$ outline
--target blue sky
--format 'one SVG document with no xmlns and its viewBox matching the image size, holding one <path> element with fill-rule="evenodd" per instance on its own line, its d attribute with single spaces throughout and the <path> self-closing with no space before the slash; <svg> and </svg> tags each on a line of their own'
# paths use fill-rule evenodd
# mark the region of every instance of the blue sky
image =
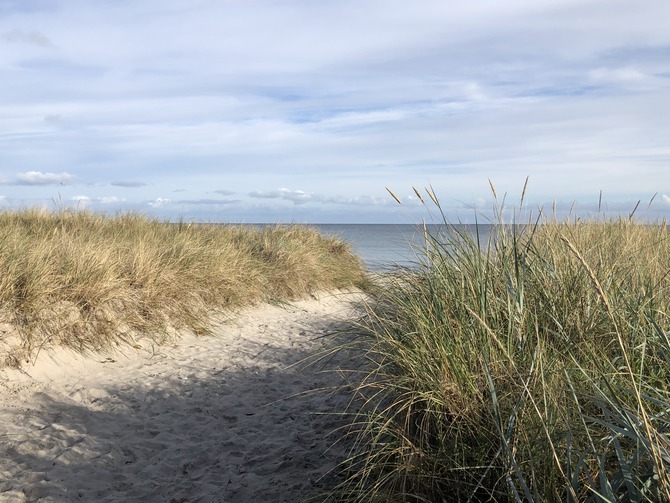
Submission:
<svg viewBox="0 0 670 503">
<path fill-rule="evenodd" d="M 627 214 L 640 199 L 640 215 L 654 219 L 670 215 L 670 3 L 666 0 L 482 0 L 469 2 L 385 0 L 0 0 L 0 207 L 72 207 L 111 212 L 130 210 L 170 219 L 247 222 L 415 222 L 425 214 L 411 187 L 432 186 L 451 219 L 471 220 L 474 206 L 486 212 L 493 202 L 488 180 L 514 205 L 517 201 L 528 176 L 527 204 L 534 207 L 594 214 L 602 190 L 604 206 L 611 214 Z M 404 203 L 399 207 L 386 191 L 388 185 Z"/>
</svg>

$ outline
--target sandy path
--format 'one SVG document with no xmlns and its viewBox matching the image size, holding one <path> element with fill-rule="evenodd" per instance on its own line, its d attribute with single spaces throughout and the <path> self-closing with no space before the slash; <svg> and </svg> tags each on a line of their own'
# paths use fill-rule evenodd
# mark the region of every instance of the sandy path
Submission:
<svg viewBox="0 0 670 503">
<path fill-rule="evenodd" d="M 362 299 L 359 293 L 324 295 L 318 300 L 300 301 L 285 307 L 262 306 L 242 312 L 234 321 L 216 325 L 212 336 L 185 336 L 175 345 L 129 351 L 112 357 L 83 358 L 61 350 L 48 356 L 42 354 L 36 365 L 24 371 L 0 370 L 0 501 L 84 502 L 290 502 L 299 501 L 334 482 L 335 476 L 326 474 L 345 456 L 345 444 L 332 446 L 337 435 L 329 435 L 343 419 L 325 413 L 344 410 L 350 397 L 346 391 L 313 391 L 342 384 L 343 379 L 338 373 L 294 364 L 324 348 L 333 339 L 321 337 L 355 315 L 353 302 Z M 340 354 L 339 365 L 348 366 L 346 354 Z"/>
</svg>

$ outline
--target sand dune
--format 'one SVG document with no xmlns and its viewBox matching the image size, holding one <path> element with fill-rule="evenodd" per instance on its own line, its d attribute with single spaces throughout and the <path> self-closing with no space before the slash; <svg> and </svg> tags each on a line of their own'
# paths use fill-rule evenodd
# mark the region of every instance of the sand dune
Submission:
<svg viewBox="0 0 670 503">
<path fill-rule="evenodd" d="M 344 410 L 351 396 L 345 389 L 332 390 L 347 379 L 319 365 L 306 368 L 299 362 L 332 344 L 333 337 L 321 337 L 355 316 L 355 302 L 361 300 L 361 293 L 339 293 L 282 307 L 263 306 L 243 311 L 232 321 L 217 323 L 211 336 L 184 335 L 176 344 L 154 347 L 147 341 L 140 341 L 141 348 L 107 356 L 83 357 L 61 349 L 39 357 L 35 365 L 21 371 L 2 369 L 0 377 L 0 501 L 58 502 L 77 501 L 124 502 L 140 501 L 193 502 L 299 501 L 336 482 L 330 471 L 346 456 L 346 442 L 334 444 L 339 434 L 330 435 L 344 420 L 330 413 Z M 327 368 L 352 365 L 342 353 Z"/>
</svg>

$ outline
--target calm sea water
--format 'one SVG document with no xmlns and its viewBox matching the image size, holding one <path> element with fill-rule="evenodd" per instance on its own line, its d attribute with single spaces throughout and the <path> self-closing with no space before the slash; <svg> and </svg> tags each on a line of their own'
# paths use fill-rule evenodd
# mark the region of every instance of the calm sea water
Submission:
<svg viewBox="0 0 670 503">
<path fill-rule="evenodd" d="M 380 272 L 398 266 L 412 267 L 419 263 L 421 251 L 425 246 L 425 240 L 422 226 L 402 224 L 321 224 L 312 226 L 317 228 L 324 234 L 336 236 L 352 245 L 353 251 L 361 257 L 368 268 L 373 271 Z M 479 225 L 480 240 L 485 243 L 488 239 L 491 226 Z M 429 225 L 428 230 L 433 235 L 438 235 L 447 232 L 446 226 L 436 225 Z M 468 225 L 457 226 L 460 230 L 475 233 L 475 226 Z"/>
</svg>

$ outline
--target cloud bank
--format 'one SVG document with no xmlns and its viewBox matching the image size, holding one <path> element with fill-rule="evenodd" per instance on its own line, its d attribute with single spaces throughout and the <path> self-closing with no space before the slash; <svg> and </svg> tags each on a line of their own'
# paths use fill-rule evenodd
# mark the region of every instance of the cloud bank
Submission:
<svg viewBox="0 0 670 503">
<path fill-rule="evenodd" d="M 27 172 L 17 173 L 15 183 L 21 185 L 64 185 L 72 183 L 75 179 L 74 175 L 65 172 L 57 173 L 33 171 L 29 171 Z"/>
<path fill-rule="evenodd" d="M 485 1 L 455 4 L 432 0 L 416 4 L 370 0 L 224 2 L 209 0 L 187 3 L 140 0 L 128 2 L 23 1 L 0 5 L 0 109 L 0 177 L 6 204 L 18 207 L 87 195 L 90 209 L 144 211 L 171 218 L 217 219 L 352 220 L 392 221 L 404 218 L 388 200 L 384 186 L 407 194 L 404 204 L 412 206 L 411 186 L 431 185 L 454 210 L 488 201 L 489 178 L 500 193 L 518 194 L 527 176 L 531 179 L 529 194 L 539 206 L 557 200 L 589 205 L 602 189 L 613 207 L 664 192 L 670 158 L 670 29 L 670 4 L 664 0 L 651 0 L 635 4 L 619 0 Z M 663 196 L 653 206 L 663 215 Z M 165 197 L 179 191 L 179 201 Z"/>
</svg>

